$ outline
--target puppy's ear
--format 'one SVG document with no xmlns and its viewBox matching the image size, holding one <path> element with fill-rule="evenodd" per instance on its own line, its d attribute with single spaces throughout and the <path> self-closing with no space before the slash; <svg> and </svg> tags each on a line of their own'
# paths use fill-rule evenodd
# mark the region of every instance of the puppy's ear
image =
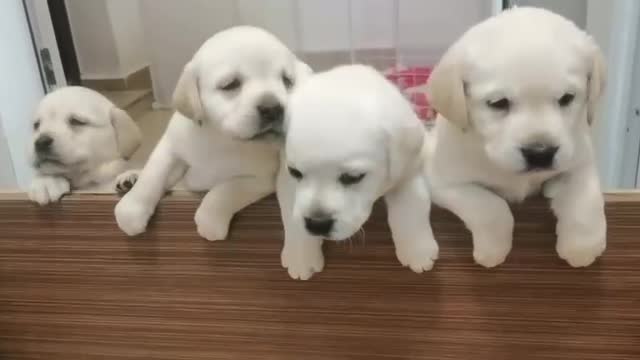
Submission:
<svg viewBox="0 0 640 360">
<path fill-rule="evenodd" d="M 300 83 L 313 74 L 313 71 L 311 67 L 307 64 L 301 61 L 297 61 L 296 66 L 296 83 Z"/>
<path fill-rule="evenodd" d="M 465 130 L 469 127 L 469 123 L 464 84 L 461 72 L 461 65 L 456 51 L 449 50 L 434 69 L 429 78 L 427 90 L 430 104 L 435 110 L 441 114 L 448 120 Z"/>
<path fill-rule="evenodd" d="M 397 121 L 396 124 L 390 124 L 387 128 L 387 140 L 388 168 L 391 187 L 395 186 L 408 174 L 415 170 L 416 166 L 420 166 L 422 148 L 424 143 L 425 131 L 424 125 L 416 118 L 409 121 Z"/>
<path fill-rule="evenodd" d="M 596 114 L 598 102 L 604 91 L 606 84 L 606 67 L 604 57 L 599 47 L 596 45 L 594 40 L 590 39 L 592 47 L 590 56 L 591 56 L 592 67 L 588 77 L 587 120 L 589 125 L 592 125 Z"/>
<path fill-rule="evenodd" d="M 199 124 L 202 124 L 204 113 L 201 101 L 199 87 L 199 81 L 193 63 L 191 62 L 185 66 L 176 86 L 173 96 L 173 105 L 176 110 L 184 116 L 195 121 Z"/>
<path fill-rule="evenodd" d="M 137 150 L 141 143 L 142 136 L 139 128 L 137 125 L 125 111 L 114 106 L 110 111 L 110 115 L 112 126 L 114 127 L 118 150 L 123 158 L 128 159 Z"/>
</svg>

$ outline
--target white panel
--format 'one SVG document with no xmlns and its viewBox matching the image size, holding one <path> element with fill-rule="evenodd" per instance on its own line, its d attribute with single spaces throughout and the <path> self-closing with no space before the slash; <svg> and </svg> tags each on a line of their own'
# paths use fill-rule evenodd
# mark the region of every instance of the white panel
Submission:
<svg viewBox="0 0 640 360">
<path fill-rule="evenodd" d="M 299 3 L 300 14 L 300 22 L 303 27 L 303 37 L 302 41 L 305 51 L 315 52 L 320 51 L 348 50 L 349 46 L 349 30 L 348 7 L 348 1 L 344 0 L 306 0 Z"/>
<path fill-rule="evenodd" d="M 44 93 L 37 62 L 29 29 L 22 2 L 18 0 L 5 0 L 0 2 L 0 53 L 4 54 L 0 59 L 0 114 L 0 119 L 5 132 L 18 184 L 21 188 L 26 188 L 30 181 L 32 175 L 32 171 L 28 161 L 26 152 L 31 132 L 31 122 L 33 110 Z M 0 164 L 3 169 L 5 165 L 9 164 Z"/>
<path fill-rule="evenodd" d="M 260 1 L 250 0 L 237 0 L 239 23 L 261 27 L 271 32 L 283 41 L 290 49 L 295 49 L 297 45 L 294 18 L 295 0 L 264 0 Z"/>
<path fill-rule="evenodd" d="M 233 15 L 235 11 L 235 3 L 231 0 L 191 0 L 187 2 L 175 0 L 141 0 L 141 12 L 144 34 L 150 59 L 155 99 L 162 105 L 168 105 L 177 80 L 184 66 L 203 42 L 215 33 L 233 25 Z"/>
</svg>

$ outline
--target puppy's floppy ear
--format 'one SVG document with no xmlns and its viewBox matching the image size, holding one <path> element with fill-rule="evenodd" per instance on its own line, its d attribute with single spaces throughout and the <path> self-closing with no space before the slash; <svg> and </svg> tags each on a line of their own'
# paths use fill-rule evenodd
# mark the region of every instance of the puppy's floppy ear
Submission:
<svg viewBox="0 0 640 360">
<path fill-rule="evenodd" d="M 393 187 L 418 166 L 420 166 L 422 148 L 424 143 L 425 131 L 424 124 L 416 117 L 402 121 L 390 121 L 386 129 L 386 138 L 388 158 L 388 167 L 390 182 L 390 186 Z"/>
<path fill-rule="evenodd" d="M 469 127 L 469 123 L 464 84 L 461 72 L 461 64 L 457 51 L 450 49 L 442 58 L 429 77 L 427 92 L 430 103 L 435 110 L 441 114 L 448 120 L 455 124 L 463 130 L 465 130 Z"/>
<path fill-rule="evenodd" d="M 203 120 L 204 112 L 201 101 L 199 87 L 199 81 L 194 64 L 191 62 L 185 66 L 174 91 L 173 98 L 173 105 L 176 110 L 184 116 L 201 124 Z"/>
<path fill-rule="evenodd" d="M 588 76 L 587 115 L 587 120 L 589 125 L 592 125 L 596 114 L 598 102 L 604 91 L 606 84 L 606 67 L 604 57 L 600 49 L 592 38 L 588 40 L 591 42 L 591 48 L 590 53 L 592 65 L 591 70 Z"/>
<path fill-rule="evenodd" d="M 313 71 L 311 67 L 307 64 L 301 61 L 297 61 L 296 64 L 296 83 L 299 83 L 305 80 L 311 75 L 313 74 Z"/>
<path fill-rule="evenodd" d="M 118 148 L 118 150 L 123 158 L 128 159 L 137 150 L 141 143 L 142 136 L 139 128 L 137 125 L 125 111 L 114 106 L 110 111 L 110 115 L 112 126 L 114 127 L 116 140 Z"/>
</svg>

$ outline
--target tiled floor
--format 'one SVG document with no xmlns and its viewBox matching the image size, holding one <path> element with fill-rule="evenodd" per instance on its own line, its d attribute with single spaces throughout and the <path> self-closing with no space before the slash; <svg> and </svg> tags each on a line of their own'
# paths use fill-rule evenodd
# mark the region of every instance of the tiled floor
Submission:
<svg viewBox="0 0 640 360">
<path fill-rule="evenodd" d="M 143 167 L 153 149 L 163 134 L 171 117 L 174 112 L 167 110 L 157 110 L 149 109 L 140 116 L 134 118 L 141 130 L 143 137 L 142 144 L 131 159 L 132 163 L 137 167 Z"/>
</svg>

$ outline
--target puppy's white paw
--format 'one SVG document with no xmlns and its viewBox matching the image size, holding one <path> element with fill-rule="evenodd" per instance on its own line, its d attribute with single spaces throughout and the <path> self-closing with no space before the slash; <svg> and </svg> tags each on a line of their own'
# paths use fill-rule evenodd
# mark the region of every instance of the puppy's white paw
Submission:
<svg viewBox="0 0 640 360">
<path fill-rule="evenodd" d="M 506 259 L 512 248 L 512 237 L 511 232 L 501 235 L 496 232 L 490 233 L 474 235 L 474 247 L 473 256 L 476 263 L 484 267 L 489 268 L 495 267 L 503 263 Z"/>
<path fill-rule="evenodd" d="M 323 271 L 324 265 L 324 256 L 322 252 L 321 243 L 319 244 L 307 244 L 285 245 L 281 253 L 281 263 L 283 267 L 287 269 L 290 277 L 297 280 L 307 280 L 311 278 L 314 273 Z M 320 241 L 318 240 L 306 240 L 309 241 Z"/>
<path fill-rule="evenodd" d="M 115 215 L 118 226 L 123 232 L 130 236 L 134 236 L 144 232 L 145 231 L 149 220 L 153 213 L 154 209 L 129 196 L 124 196 L 118 203 L 115 208 Z"/>
<path fill-rule="evenodd" d="M 117 176 L 115 182 L 115 188 L 116 192 L 122 195 L 126 194 L 127 192 L 131 190 L 137 181 L 139 174 L 139 170 L 128 170 Z"/>
<path fill-rule="evenodd" d="M 197 229 L 199 235 L 209 241 L 225 240 L 228 234 L 230 220 L 226 219 L 211 211 L 206 211 L 199 207 L 194 217 Z"/>
<path fill-rule="evenodd" d="M 32 182 L 28 195 L 31 201 L 33 201 L 43 206 L 55 202 L 59 201 L 62 196 L 70 192 L 70 183 L 65 179 L 61 177 L 52 177 L 46 176 L 44 177 L 36 177 Z"/>
<path fill-rule="evenodd" d="M 421 273 L 432 269 L 435 261 L 438 259 L 439 251 L 438 245 L 433 236 L 424 237 L 405 243 L 396 242 L 396 254 L 399 261 L 403 266 L 408 267 L 413 271 L 417 273 Z"/>
<path fill-rule="evenodd" d="M 569 233 L 565 233 L 559 236 L 557 241 L 556 248 L 559 257 L 566 261 L 571 267 L 586 267 L 592 264 L 598 257 L 602 255 L 606 248 L 606 231 L 596 232 L 587 235 L 583 232 L 573 234 Z"/>
</svg>

